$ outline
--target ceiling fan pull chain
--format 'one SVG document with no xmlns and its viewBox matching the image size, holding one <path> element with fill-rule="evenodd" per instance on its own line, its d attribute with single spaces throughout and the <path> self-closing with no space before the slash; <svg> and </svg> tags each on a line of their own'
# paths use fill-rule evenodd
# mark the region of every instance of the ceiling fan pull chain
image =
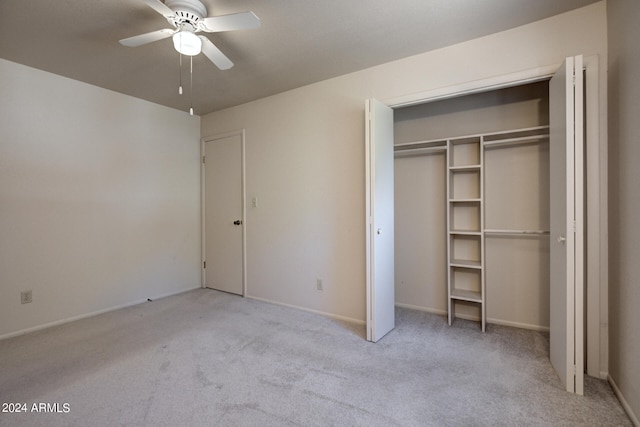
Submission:
<svg viewBox="0 0 640 427">
<path fill-rule="evenodd" d="M 182 80 L 182 55 L 183 54 L 179 53 L 179 87 L 178 91 L 179 95 L 182 95 L 183 93 Z"/>
<path fill-rule="evenodd" d="M 193 56 L 191 56 L 190 59 L 190 98 L 191 96 L 190 102 L 191 106 L 190 107 L 190 115 L 194 116 L 193 107 Z"/>
</svg>

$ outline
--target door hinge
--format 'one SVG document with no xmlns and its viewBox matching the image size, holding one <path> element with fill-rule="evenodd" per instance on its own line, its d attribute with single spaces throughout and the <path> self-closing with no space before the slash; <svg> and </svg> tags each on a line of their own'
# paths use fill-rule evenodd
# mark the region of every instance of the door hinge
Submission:
<svg viewBox="0 0 640 427">
<path fill-rule="evenodd" d="M 572 365 L 571 368 L 572 375 L 575 377 L 577 373 L 576 365 Z"/>
<path fill-rule="evenodd" d="M 202 163 L 205 164 L 205 156 L 202 156 Z"/>
<path fill-rule="evenodd" d="M 206 261 L 204 261 L 203 264 L 203 268 L 207 269 L 206 268 Z"/>
<path fill-rule="evenodd" d="M 573 229 L 574 234 L 576 231 L 576 221 L 574 220 L 572 225 Z"/>
</svg>

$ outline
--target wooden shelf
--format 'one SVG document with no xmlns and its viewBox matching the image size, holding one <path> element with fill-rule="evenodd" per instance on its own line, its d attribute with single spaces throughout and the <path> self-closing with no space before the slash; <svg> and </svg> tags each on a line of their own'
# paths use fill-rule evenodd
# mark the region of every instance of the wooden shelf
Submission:
<svg viewBox="0 0 640 427">
<path fill-rule="evenodd" d="M 472 302 L 477 303 L 483 303 L 482 294 L 479 292 L 467 290 L 455 289 L 451 291 L 450 299 L 459 300 Z"/>
<path fill-rule="evenodd" d="M 454 230 L 449 230 L 449 234 L 452 235 L 457 235 L 476 236 L 480 236 L 483 234 L 482 231 L 478 230 L 466 230 L 456 229 Z"/>
<path fill-rule="evenodd" d="M 477 171 L 481 169 L 481 165 L 477 164 L 475 165 L 455 166 L 450 167 L 449 170 L 451 172 L 462 172 L 473 171 Z"/>
<path fill-rule="evenodd" d="M 452 199 L 449 199 L 449 202 L 454 203 L 478 203 L 482 202 L 482 199 L 478 198 L 456 198 Z"/>
<path fill-rule="evenodd" d="M 419 141 L 395 144 L 394 147 L 394 157 L 406 157 L 419 156 L 445 152 L 447 149 L 446 140 L 429 140 L 425 141 Z"/>
<path fill-rule="evenodd" d="M 489 134 L 483 136 L 483 144 L 485 148 L 492 148 L 506 145 L 525 144 L 544 142 L 548 142 L 549 138 L 549 126 L 541 126 L 537 127 L 527 128 L 506 131 Z"/>
<path fill-rule="evenodd" d="M 473 269 L 482 269 L 482 264 L 480 261 L 468 260 L 456 259 L 452 259 L 449 264 L 451 267 L 455 267 Z"/>
<path fill-rule="evenodd" d="M 485 141 L 484 146 L 488 148 L 499 146 L 519 144 L 536 143 L 542 141 L 548 141 L 549 137 L 548 135 L 533 135 L 535 136 L 518 137 L 492 141 Z"/>
</svg>

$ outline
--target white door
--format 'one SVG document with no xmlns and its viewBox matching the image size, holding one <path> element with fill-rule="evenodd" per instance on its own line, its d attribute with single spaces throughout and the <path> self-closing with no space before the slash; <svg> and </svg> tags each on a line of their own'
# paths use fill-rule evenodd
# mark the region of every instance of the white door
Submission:
<svg viewBox="0 0 640 427">
<path fill-rule="evenodd" d="M 243 202 L 244 198 L 243 171 L 243 146 L 242 133 L 221 138 L 204 141 L 203 178 L 204 192 L 204 281 L 206 287 L 240 295 L 244 295 L 244 268 L 243 255 L 244 227 Z"/>
<path fill-rule="evenodd" d="M 366 225 L 366 299 L 367 316 L 366 320 L 367 340 L 376 342 L 395 327 L 394 273 L 394 167 L 393 144 L 393 110 L 375 99 L 366 100 Z"/>
<path fill-rule="evenodd" d="M 584 210 L 584 194 L 583 99 L 583 56 L 569 57 L 550 81 L 550 232 L 551 239 L 550 252 L 550 360 L 568 392 L 583 394 L 584 350 L 583 294 L 584 290 Z"/>
</svg>

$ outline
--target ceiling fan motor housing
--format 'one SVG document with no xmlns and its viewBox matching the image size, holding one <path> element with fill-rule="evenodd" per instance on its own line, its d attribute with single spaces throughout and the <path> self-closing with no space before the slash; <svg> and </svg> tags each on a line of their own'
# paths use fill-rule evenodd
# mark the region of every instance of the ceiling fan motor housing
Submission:
<svg viewBox="0 0 640 427">
<path fill-rule="evenodd" d="M 175 17 L 168 18 L 169 22 L 179 28 L 186 23 L 191 25 L 195 29 L 198 21 L 207 16 L 207 9 L 199 0 L 166 0 L 165 5 L 175 12 Z"/>
<path fill-rule="evenodd" d="M 138 0 L 143 2 L 148 6 L 164 17 L 175 29 L 167 28 L 119 40 L 122 45 L 130 47 L 135 47 L 172 37 L 175 50 L 183 55 L 194 56 L 202 52 L 214 64 L 221 70 L 227 70 L 233 66 L 233 62 L 205 36 L 197 34 L 202 31 L 210 33 L 216 32 L 258 28 L 261 20 L 251 11 L 209 17 L 205 5 L 199 0 Z"/>
</svg>

